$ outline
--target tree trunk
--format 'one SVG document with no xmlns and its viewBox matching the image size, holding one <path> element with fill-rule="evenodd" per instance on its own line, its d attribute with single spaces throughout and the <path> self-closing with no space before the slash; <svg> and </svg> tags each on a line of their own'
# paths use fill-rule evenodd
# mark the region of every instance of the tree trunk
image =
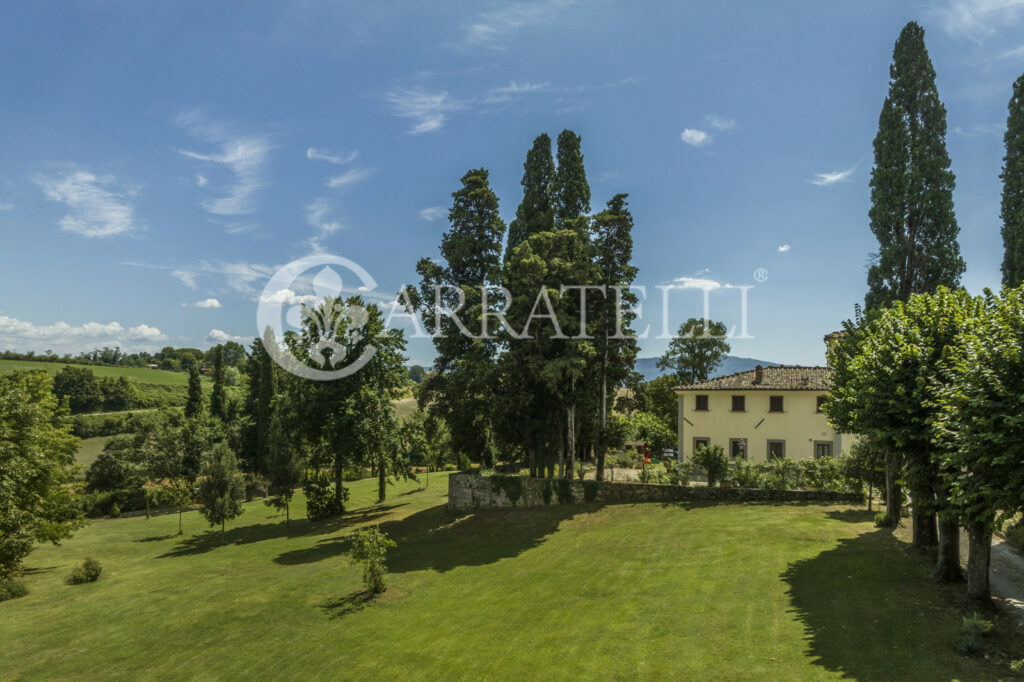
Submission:
<svg viewBox="0 0 1024 682">
<path fill-rule="evenodd" d="M 989 580 L 992 530 L 988 523 L 975 523 L 968 525 L 969 549 L 969 556 L 967 566 L 967 593 L 970 600 L 981 605 L 989 606 L 991 602 Z"/>
<path fill-rule="evenodd" d="M 223 544 L 225 539 L 225 522 L 226 521 L 222 520 L 221 537 L 221 544 Z"/>
<path fill-rule="evenodd" d="M 182 535 L 183 534 L 182 525 L 182 521 L 183 507 L 179 506 L 179 526 L 178 535 Z"/>
<path fill-rule="evenodd" d="M 937 520 L 935 513 L 916 512 L 916 509 L 913 514 L 913 539 L 912 546 L 919 551 L 925 551 L 936 546 L 938 541 Z"/>
<path fill-rule="evenodd" d="M 902 491 L 897 481 L 898 475 L 897 456 L 889 454 L 886 458 L 886 512 L 894 525 L 900 525 L 901 515 Z"/>
<path fill-rule="evenodd" d="M 595 478 L 598 481 L 604 481 L 604 471 L 606 451 L 607 407 L 607 366 L 608 362 L 607 339 L 607 332 L 605 341 L 606 345 L 602 360 L 602 386 L 600 424 L 600 430 L 598 438 L 598 444 L 596 456 L 597 460 Z"/>
<path fill-rule="evenodd" d="M 386 470 L 384 466 L 380 465 L 378 468 L 378 501 L 381 502 L 385 501 L 386 497 L 386 489 L 387 481 Z"/>
<path fill-rule="evenodd" d="M 872 510 L 872 504 L 873 490 L 872 485 L 870 482 L 868 485 L 868 511 L 871 512 Z"/>
<path fill-rule="evenodd" d="M 567 455 L 567 473 L 566 478 L 571 481 L 575 476 L 576 437 L 575 418 L 575 407 L 574 405 L 567 408 L 567 445 L 566 449 Z"/>
<path fill-rule="evenodd" d="M 285 503 L 286 519 L 286 529 L 290 528 L 290 514 L 289 503 L 286 499 Z"/>
<path fill-rule="evenodd" d="M 339 510 L 343 509 L 343 495 L 342 491 L 343 481 L 343 460 L 339 453 L 335 459 L 335 499 L 336 505 Z"/>
<path fill-rule="evenodd" d="M 960 530 L 957 522 L 943 519 L 938 523 L 938 551 L 936 565 L 931 575 L 932 579 L 938 582 L 955 582 L 962 581 L 964 577 L 960 564 L 959 545 Z"/>
</svg>

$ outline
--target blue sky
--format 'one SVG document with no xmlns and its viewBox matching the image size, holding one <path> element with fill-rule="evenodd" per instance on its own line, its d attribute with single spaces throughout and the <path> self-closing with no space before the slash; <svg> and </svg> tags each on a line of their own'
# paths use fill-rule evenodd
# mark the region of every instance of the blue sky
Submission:
<svg viewBox="0 0 1024 682">
<path fill-rule="evenodd" d="M 875 244 L 867 223 L 872 140 L 886 89 L 892 45 L 905 21 L 922 22 L 949 121 L 948 145 L 957 179 L 956 208 L 970 291 L 998 285 L 1001 254 L 998 214 L 1003 129 L 1013 80 L 1024 71 L 1024 0 L 901 2 L 548 2 L 513 3 L 107 3 L 7 3 L 0 27 L 0 112 L 0 347 L 71 352 L 117 343 L 130 350 L 212 343 L 256 334 L 256 302 L 267 279 L 280 265 L 315 252 L 335 253 L 363 265 L 386 293 L 414 280 L 417 259 L 436 254 L 451 193 L 467 168 L 488 167 L 506 221 L 515 214 L 525 153 L 536 134 L 570 128 L 580 133 L 596 211 L 616 192 L 628 192 L 635 221 L 635 261 L 648 294 L 643 316 L 653 327 L 641 354 L 661 354 L 661 286 L 670 286 L 670 326 L 701 312 L 700 280 L 723 286 L 711 293 L 712 316 L 735 324 L 740 314 L 737 286 L 749 285 L 749 339 L 733 342 L 733 353 L 786 363 L 815 364 L 823 361 L 822 339 L 863 299 L 866 263 Z M 409 345 L 412 361 L 430 363 L 431 345 L 422 339 Z"/>
</svg>

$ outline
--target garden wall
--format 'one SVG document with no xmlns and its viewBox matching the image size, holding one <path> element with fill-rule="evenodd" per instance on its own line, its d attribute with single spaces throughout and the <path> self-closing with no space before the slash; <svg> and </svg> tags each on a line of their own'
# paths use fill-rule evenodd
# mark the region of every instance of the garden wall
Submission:
<svg viewBox="0 0 1024 682">
<path fill-rule="evenodd" d="M 809 501 L 833 503 L 863 503 L 861 494 L 829 492 L 785 490 L 778 491 L 754 489 L 682 486 L 636 483 L 555 480 L 503 475 L 482 476 L 474 473 L 456 473 L 449 476 L 448 508 L 457 511 L 518 506 L 533 507 L 547 504 L 593 502 L 603 504 L 649 502 L 669 502 L 703 500 L 756 501 Z"/>
</svg>

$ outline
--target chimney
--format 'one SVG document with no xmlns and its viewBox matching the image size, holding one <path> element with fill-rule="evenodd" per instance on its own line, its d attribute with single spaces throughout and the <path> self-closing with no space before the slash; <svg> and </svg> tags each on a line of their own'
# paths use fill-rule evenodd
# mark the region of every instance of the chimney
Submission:
<svg viewBox="0 0 1024 682">
<path fill-rule="evenodd" d="M 759 363 L 755 368 L 754 384 L 761 384 L 763 377 L 763 368 Z"/>
</svg>

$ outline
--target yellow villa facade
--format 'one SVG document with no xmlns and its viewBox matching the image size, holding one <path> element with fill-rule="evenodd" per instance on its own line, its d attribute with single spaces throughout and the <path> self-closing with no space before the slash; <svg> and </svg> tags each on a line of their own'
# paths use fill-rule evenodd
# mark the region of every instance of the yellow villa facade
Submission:
<svg viewBox="0 0 1024 682">
<path fill-rule="evenodd" d="M 764 462 L 772 458 L 803 460 L 841 454 L 852 443 L 852 436 L 837 433 L 827 422 L 820 408 L 828 390 L 829 369 L 825 367 L 784 366 L 759 368 L 676 388 L 678 399 L 678 451 L 681 460 L 689 460 L 700 444 L 720 445 L 731 457 L 741 457 L 752 463 Z"/>
</svg>

